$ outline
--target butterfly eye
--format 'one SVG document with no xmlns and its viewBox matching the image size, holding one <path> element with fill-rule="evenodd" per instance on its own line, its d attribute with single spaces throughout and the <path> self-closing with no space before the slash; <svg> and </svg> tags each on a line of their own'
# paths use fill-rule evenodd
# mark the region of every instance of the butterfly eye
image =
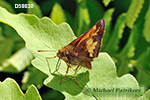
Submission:
<svg viewBox="0 0 150 100">
<path fill-rule="evenodd" d="M 65 56 L 68 57 L 69 53 L 68 55 L 68 52 L 65 52 Z"/>
<path fill-rule="evenodd" d="M 68 53 L 69 52 L 65 52 L 65 55 L 70 63 L 71 63 L 70 57 Z"/>
</svg>

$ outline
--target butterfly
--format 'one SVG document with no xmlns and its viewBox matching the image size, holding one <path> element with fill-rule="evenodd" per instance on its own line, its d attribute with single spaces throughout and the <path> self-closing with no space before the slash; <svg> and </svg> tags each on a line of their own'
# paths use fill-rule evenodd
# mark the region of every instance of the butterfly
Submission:
<svg viewBox="0 0 150 100">
<path fill-rule="evenodd" d="M 66 76 L 68 72 L 72 65 L 76 65 L 77 66 L 75 70 L 74 78 L 77 85 L 78 85 L 76 78 L 77 71 L 80 65 L 88 69 L 92 69 L 91 60 L 92 62 L 95 57 L 98 57 L 98 55 L 100 51 L 104 34 L 105 32 L 105 21 L 104 19 L 100 19 L 95 25 L 82 35 L 73 41 L 68 45 L 59 50 L 58 51 L 57 55 L 54 57 L 58 57 L 60 61 L 60 59 L 61 59 L 65 61 L 67 65 L 67 68 L 66 73 L 63 78 L 60 84 L 62 83 Z M 39 52 L 42 52 L 42 50 L 39 50 Z"/>
</svg>

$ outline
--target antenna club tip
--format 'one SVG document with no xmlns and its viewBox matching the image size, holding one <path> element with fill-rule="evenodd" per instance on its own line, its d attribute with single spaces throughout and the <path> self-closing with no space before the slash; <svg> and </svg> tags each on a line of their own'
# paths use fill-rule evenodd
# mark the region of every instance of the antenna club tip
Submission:
<svg viewBox="0 0 150 100">
<path fill-rule="evenodd" d="M 42 52 L 42 50 L 37 50 L 38 52 Z"/>
</svg>

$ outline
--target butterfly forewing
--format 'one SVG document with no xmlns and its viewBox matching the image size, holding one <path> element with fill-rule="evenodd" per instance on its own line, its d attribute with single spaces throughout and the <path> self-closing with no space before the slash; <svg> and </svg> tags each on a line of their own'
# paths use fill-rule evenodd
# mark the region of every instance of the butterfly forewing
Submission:
<svg viewBox="0 0 150 100">
<path fill-rule="evenodd" d="M 75 46 L 74 51 L 78 53 L 80 54 L 78 55 L 80 55 L 88 57 L 97 57 L 99 53 L 101 47 L 101 43 L 103 38 L 103 36 L 105 32 L 105 20 L 103 19 L 99 21 L 94 25 L 94 26 L 85 33 L 75 40 L 68 45 L 73 45 Z"/>
</svg>

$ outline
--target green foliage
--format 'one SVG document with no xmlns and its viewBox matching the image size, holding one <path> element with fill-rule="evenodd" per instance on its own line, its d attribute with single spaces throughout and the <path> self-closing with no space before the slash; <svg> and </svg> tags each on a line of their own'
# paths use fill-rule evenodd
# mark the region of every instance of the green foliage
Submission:
<svg viewBox="0 0 150 100">
<path fill-rule="evenodd" d="M 104 10 L 103 6 L 96 0 L 86 0 L 86 6 L 88 10 L 89 15 L 88 15 L 90 19 L 89 18 L 90 22 L 90 27 L 89 28 L 95 24 L 95 22 L 96 22 L 101 19 L 103 18 Z M 86 29 L 85 31 L 87 31 Z M 82 34 L 81 32 L 80 34 Z"/>
<path fill-rule="evenodd" d="M 150 4 L 149 2 L 149 7 L 147 12 L 145 16 L 145 22 L 143 31 L 143 35 L 148 43 L 149 41 L 150 43 L 150 28 L 149 30 L 150 22 L 149 24 L 150 20 L 149 18 L 150 14 Z"/>
<path fill-rule="evenodd" d="M 16 80 L 10 79 L 12 78 L 8 78 L 2 82 L 0 82 L 0 99 L 3 100 L 7 99 L 8 100 L 42 100 L 42 99 L 39 94 L 38 91 L 34 85 L 31 85 L 28 89 L 24 95 L 23 93 L 18 85 L 15 81 Z"/>
<path fill-rule="evenodd" d="M 66 78 L 62 84 L 60 86 L 59 83 L 63 77 L 57 73 L 52 73 L 56 71 L 55 70 L 54 64 L 56 61 L 56 59 L 49 60 L 50 74 L 48 68 L 46 61 L 47 54 L 42 54 L 37 52 L 41 47 L 45 49 L 51 48 L 49 49 L 58 49 L 62 46 L 66 45 L 67 44 L 72 40 L 73 40 L 74 35 L 69 26 L 65 23 L 58 25 L 58 26 L 53 23 L 50 19 L 46 18 L 42 18 L 41 20 L 32 15 L 28 16 L 24 14 L 20 14 L 16 16 L 12 15 L 4 10 L 1 10 L 2 14 L 4 12 L 12 18 L 18 17 L 16 18 L 20 20 L 20 16 L 23 19 L 25 18 L 26 20 L 19 21 L 21 22 L 19 23 L 12 24 L 15 22 L 12 23 L 10 18 L 10 20 L 5 20 L 9 18 L 0 17 L 2 20 L 14 27 L 18 31 L 20 35 L 25 41 L 27 45 L 27 47 L 32 53 L 36 58 L 32 63 L 36 67 L 48 75 L 50 76 L 46 79 L 44 83 L 48 86 L 54 89 L 62 92 L 66 97 L 66 99 L 68 99 L 72 98 L 72 95 L 78 95 L 73 98 L 88 98 L 90 97 L 82 93 L 82 89 L 77 86 L 72 80 Z M 93 63 L 92 61 L 93 70 L 89 71 L 88 71 L 83 68 L 78 71 L 77 80 L 78 80 L 78 84 L 82 87 L 86 86 L 91 87 L 99 87 L 97 86 L 104 87 L 111 87 L 116 86 L 116 82 L 118 87 L 138 87 L 138 84 L 134 78 L 130 75 L 125 75 L 120 78 L 117 77 L 116 71 L 114 63 L 110 57 L 105 53 L 101 53 L 99 57 L 95 59 Z M 28 30 L 28 32 L 27 33 L 21 32 L 21 26 L 18 24 L 23 23 L 25 23 L 23 24 L 32 27 L 36 28 L 29 31 L 28 27 L 24 28 L 24 30 Z M 62 60 L 60 69 L 59 70 L 60 73 L 65 73 L 66 69 L 66 64 Z M 124 99 L 139 98 L 136 96 L 130 96 L 132 97 L 124 96 L 117 97 L 121 99 L 124 98 Z M 67 76 L 67 77 L 72 78 L 74 71 L 70 70 L 68 75 Z M 89 99 L 95 98 L 99 99 L 103 99 L 107 97 L 104 96 L 96 97 L 97 96 L 93 96 Z M 63 44 L 60 43 L 62 38 L 64 39 L 65 37 L 66 41 L 63 40 Z M 53 43 L 49 42 L 48 43 L 49 39 L 54 42 Z M 49 22 L 45 27 L 45 22 Z M 59 41 L 55 42 L 55 38 L 59 39 L 57 40 Z M 36 27 L 40 27 L 39 30 L 34 30 L 38 28 Z M 35 46 L 35 42 L 36 43 L 40 44 Z M 53 27 L 53 29 L 49 29 L 49 27 Z M 42 33 L 37 31 L 42 31 L 44 29 Z M 31 18 L 34 21 L 30 21 Z M 36 24 L 37 21 L 40 24 Z M 58 28 L 61 30 L 56 30 Z M 109 97 L 111 98 L 109 99 L 113 98 L 115 97 Z M 125 82 L 128 80 L 128 83 Z M 35 24 L 31 24 L 34 22 Z M 49 33 L 45 32 L 49 31 Z M 46 65 L 45 66 L 45 67 L 42 66 Z M 99 70 L 96 69 L 99 68 Z M 102 84 L 97 84 L 100 83 Z"/>
<path fill-rule="evenodd" d="M 59 24 L 66 21 L 66 17 L 64 12 L 63 11 L 63 10 L 59 4 L 57 3 L 56 3 L 53 8 L 51 14 L 51 18 L 54 22 L 55 24 Z"/>
<path fill-rule="evenodd" d="M 119 42 L 122 37 L 124 31 L 125 25 L 125 21 L 124 21 L 126 17 L 126 14 L 124 13 L 120 15 L 117 20 L 112 34 L 110 39 L 108 43 L 107 44 L 105 43 L 107 45 L 106 49 L 109 50 L 110 48 L 110 51 L 108 52 L 113 53 L 119 50 Z M 109 33 L 110 31 L 111 30 L 108 31 Z M 106 31 L 107 32 L 107 28 Z"/>
<path fill-rule="evenodd" d="M 140 9 L 141 10 L 143 6 L 144 0 L 132 0 L 131 4 L 127 12 L 126 22 L 128 27 L 133 28 L 133 25 L 137 18 L 139 13 L 140 13 Z"/>
<path fill-rule="evenodd" d="M 109 9 L 104 13 L 104 18 L 106 21 L 106 28 L 103 42 L 103 45 L 107 45 L 104 47 L 103 48 L 103 49 L 108 47 L 105 47 L 108 45 L 108 40 L 111 34 L 110 31 L 111 33 L 111 27 L 112 23 L 111 25 L 112 17 L 113 13 L 115 9 L 113 8 Z"/>
<path fill-rule="evenodd" d="M 14 11 L 12 6 L 10 6 L 12 5 L 8 3 L 4 0 L 0 1 L 0 6 L 5 7 L 3 8 L 7 8 L 8 11 L 12 13 L 15 13 L 15 11 Z"/>
<path fill-rule="evenodd" d="M 21 88 L 24 90 L 28 90 L 26 89 L 32 84 L 36 85 L 38 89 L 39 87 L 39 89 L 43 86 L 43 82 L 44 80 L 47 76 L 43 73 L 39 71 L 39 70 L 34 67 L 28 67 L 28 71 L 25 72 L 22 80 L 22 84 Z"/>
<path fill-rule="evenodd" d="M 76 36 L 80 36 L 81 34 L 82 33 L 89 29 L 90 20 L 89 17 L 88 7 L 86 5 L 86 0 L 76 0 L 76 1 L 78 5 L 77 4 L 77 9 L 75 19 L 74 29 L 76 34 Z"/>
<path fill-rule="evenodd" d="M 39 5 L 36 4 L 33 0 L 29 0 L 28 3 L 29 4 L 33 4 L 35 6 L 31 9 L 27 9 L 27 13 L 30 14 L 34 14 L 38 17 L 41 18 L 42 17 L 42 13 L 40 9 Z"/>
<path fill-rule="evenodd" d="M 21 72 L 24 68 L 25 70 L 26 66 L 29 66 L 31 61 L 33 58 L 33 57 L 29 51 L 25 48 L 22 48 L 22 49 L 18 51 L 9 58 L 3 61 L 2 66 L 0 66 L 0 70 L 4 72 L 16 73 Z M 8 44 L 10 44 L 10 42 L 11 42 L 13 41 L 8 41 L 9 43 Z M 2 53 L 4 52 L 3 50 Z M 11 50 L 10 48 L 9 50 Z M 17 62 L 19 63 L 16 63 Z"/>
<path fill-rule="evenodd" d="M 127 3 L 127 1 L 122 1 L 122 3 L 116 3 L 120 0 L 103 0 L 104 5 L 108 6 L 110 2 L 116 5 L 122 6 L 122 8 L 118 9 L 114 6 L 113 8 L 105 8 L 96 0 L 76 0 L 76 4 L 77 6 L 74 17 L 61 6 L 65 0 L 53 0 L 44 2 L 40 7 L 32 0 L 28 0 L 28 4 L 34 4 L 34 9 L 27 9 L 28 15 L 24 14 L 13 15 L 8 12 L 14 13 L 15 11 L 11 5 L 5 1 L 0 1 L 0 5 L 4 8 L 0 8 L 0 21 L 3 23 L 0 23 L 0 72 L 17 73 L 21 73 L 28 65 L 27 71 L 25 71 L 22 81 L 22 89 L 25 90 L 32 84 L 35 84 L 40 89 L 43 85 L 42 83 L 48 74 L 48 78 L 44 82 L 45 85 L 58 91 L 64 94 L 66 99 L 120 99 L 137 99 L 141 100 L 150 99 L 149 95 L 150 91 L 148 90 L 150 86 L 150 64 L 149 60 L 150 54 L 150 37 L 149 32 L 150 23 L 149 25 L 150 11 L 150 0 L 131 0 Z M 104 53 L 100 53 L 99 57 L 94 59 L 92 63 L 93 70 L 88 70 L 82 67 L 77 73 L 77 81 L 81 87 L 111 87 L 115 86 L 122 87 L 137 87 L 141 86 L 145 87 L 146 94 L 140 97 L 136 96 L 117 96 L 117 98 L 114 96 L 87 96 L 82 93 L 82 89 L 75 84 L 73 80 L 74 72 L 74 68 L 70 69 L 68 74 L 63 83 L 59 85 L 63 77 L 59 74 L 55 72 L 55 66 L 57 62 L 58 58 L 50 59 L 46 60 L 46 57 L 52 57 L 57 54 L 53 52 L 48 53 L 46 52 L 40 53 L 36 50 L 58 50 L 72 41 L 79 36 L 85 32 L 99 20 L 102 18 L 106 19 L 106 30 L 101 51 L 107 52 L 108 54 Z M 61 61 L 59 67 L 59 72 L 64 75 L 66 72 L 66 62 Z M 51 19 L 44 17 L 42 19 L 38 19 L 42 17 L 42 13 L 44 14 L 52 9 L 52 11 L 50 14 Z M 32 55 L 26 50 L 28 49 L 32 53 L 35 58 L 32 63 L 37 69 L 33 68 L 29 63 L 32 59 Z M 27 49 L 24 49 L 24 44 L 23 40 L 26 42 Z M 22 40 L 17 34 L 17 33 L 24 39 Z M 71 25 L 66 24 L 61 22 L 66 22 Z M 6 8 L 9 12 L 3 9 Z M 131 5 L 122 5 L 124 4 L 129 4 Z M 132 73 L 133 77 L 132 75 L 126 73 Z M 32 77 L 37 76 L 36 79 Z M 48 97 L 46 94 L 44 97 Z M 117 74 L 116 71 L 116 66 L 117 68 Z M 71 30 L 70 26 L 73 28 Z M 38 16 L 39 18 L 35 17 Z"/>
<path fill-rule="evenodd" d="M 143 96 L 138 99 L 140 100 L 149 100 L 150 96 L 150 90 L 148 90 L 145 94 L 144 96 L 143 94 Z"/>
<path fill-rule="evenodd" d="M 0 55 L 1 53 L 0 62 L 0 72 L 11 73 L 16 74 L 21 72 L 29 66 L 29 67 L 25 73 L 23 77 L 22 84 L 22 89 L 25 90 L 32 84 L 34 84 L 39 88 L 41 88 L 43 85 L 43 81 L 46 77 L 46 75 L 40 71 L 36 70 L 32 70 L 35 68 L 29 68 L 33 66 L 31 65 L 30 65 L 33 58 L 32 54 L 24 47 L 25 45 L 24 41 L 23 40 L 17 33 L 13 28 L 5 24 L 0 23 Z M 28 4 L 29 3 L 34 4 L 34 8 L 32 9 L 28 9 L 27 13 L 33 13 L 39 17 L 42 17 L 41 12 L 38 5 L 35 4 L 34 1 L 29 0 Z M 0 1 L 0 6 L 2 6 L 8 9 L 10 12 L 15 13 L 12 6 L 8 3 L 4 1 Z M 35 78 L 32 78 L 36 76 L 40 76 Z M 32 95 L 30 92 L 28 93 Z M 15 18 L 14 20 L 16 20 Z M 28 72 L 28 76 L 27 74 Z M 19 75 L 18 77 L 20 77 Z"/>
<path fill-rule="evenodd" d="M 104 5 L 107 6 L 108 6 L 108 5 L 111 1 L 115 1 L 113 0 L 103 0 Z"/>
</svg>

